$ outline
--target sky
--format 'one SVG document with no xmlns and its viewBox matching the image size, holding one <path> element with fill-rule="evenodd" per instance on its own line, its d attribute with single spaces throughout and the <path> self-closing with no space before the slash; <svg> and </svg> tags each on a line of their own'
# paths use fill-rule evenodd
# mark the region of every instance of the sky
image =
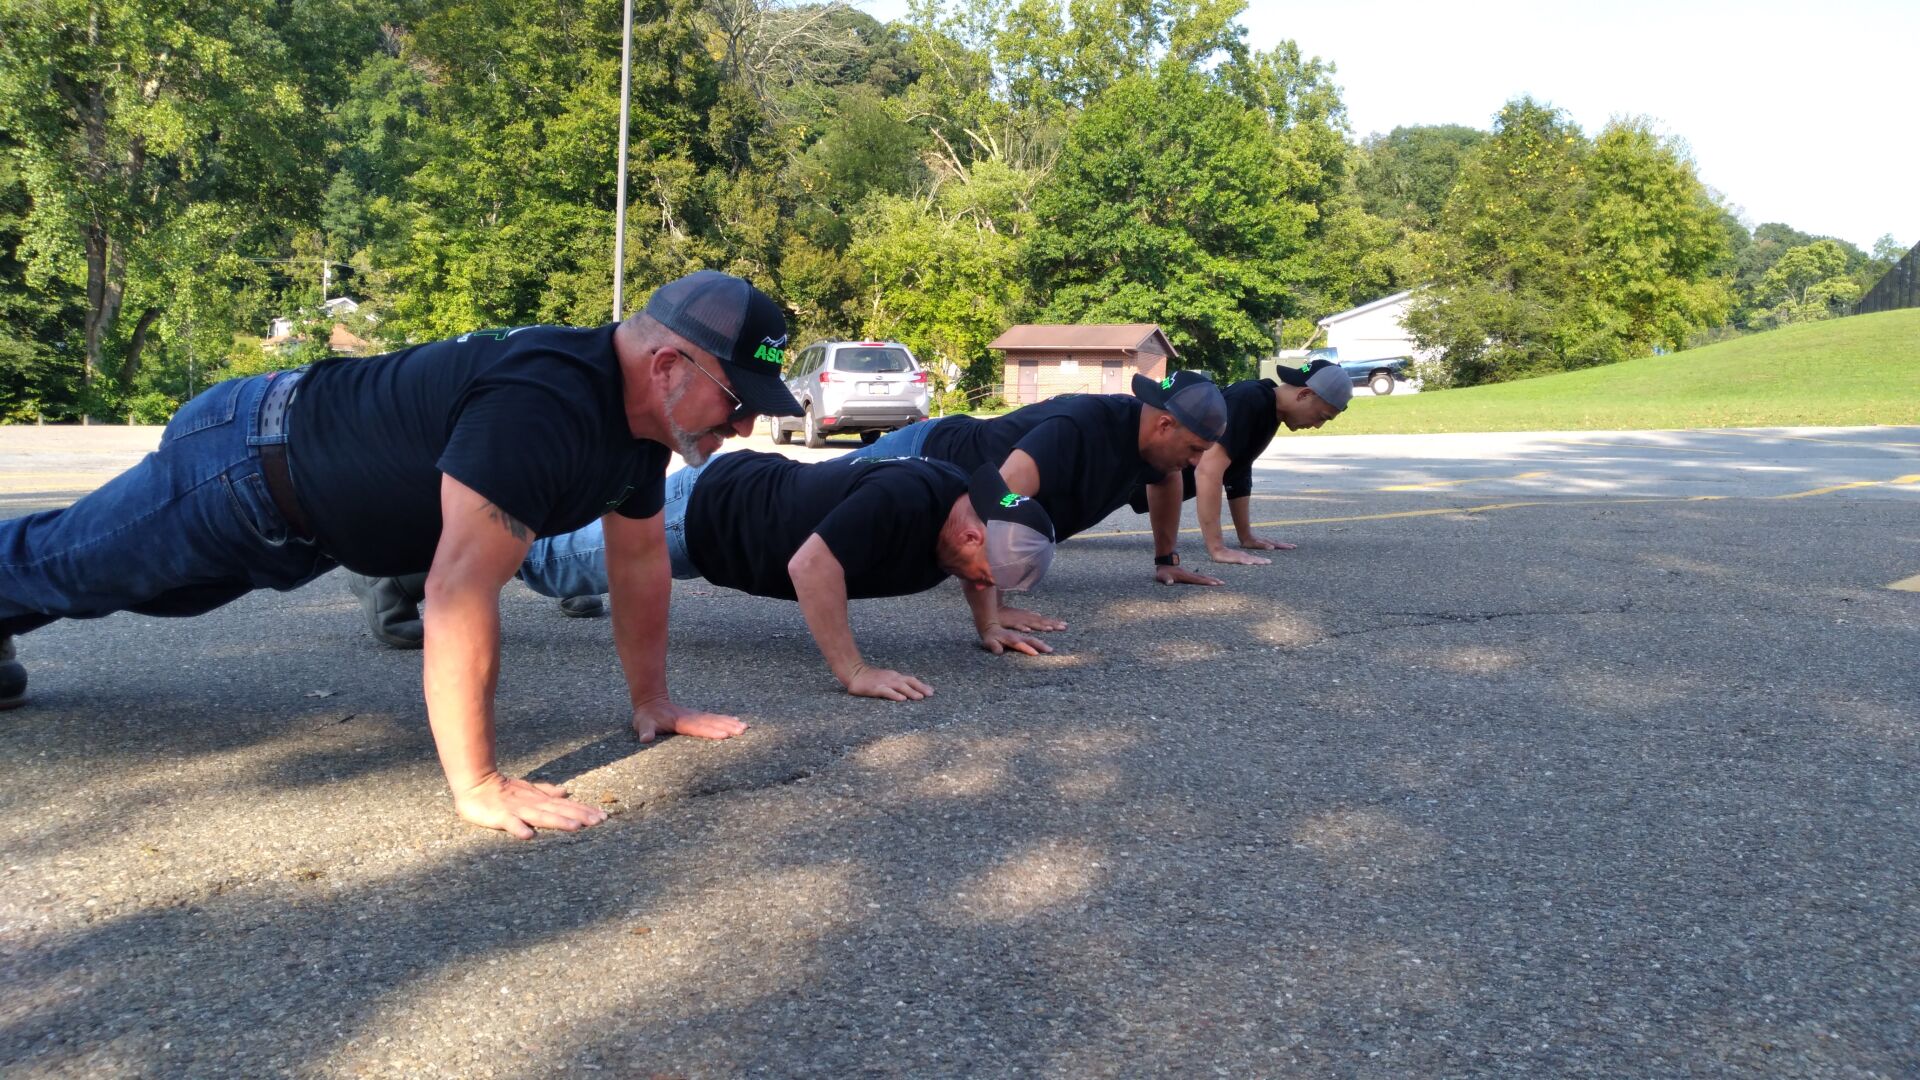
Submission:
<svg viewBox="0 0 1920 1080">
<path fill-rule="evenodd" d="M 1503 103 L 1524 93 L 1563 109 L 1591 135 L 1615 116 L 1646 116 L 1660 132 L 1684 140 L 1704 182 L 1722 194 L 1749 226 L 1776 220 L 1808 233 L 1840 237 L 1866 249 L 1889 232 L 1906 249 L 1920 241 L 1920 109 L 1913 92 L 1920 40 L 1920 0 L 1829 0 L 1825 2 L 1658 0 L 1456 0 L 1325 0 L 1312 4 L 1251 1 L 1241 19 L 1250 46 L 1263 50 L 1291 37 L 1307 53 L 1333 62 L 1356 137 L 1404 125 L 1457 123 L 1487 129 Z M 856 0 L 854 5 L 885 21 L 905 14 L 905 0 Z"/>
</svg>

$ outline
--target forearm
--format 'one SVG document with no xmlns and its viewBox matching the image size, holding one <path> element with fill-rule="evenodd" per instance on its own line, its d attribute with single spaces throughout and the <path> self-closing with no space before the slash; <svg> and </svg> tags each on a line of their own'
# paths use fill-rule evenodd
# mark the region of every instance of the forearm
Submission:
<svg viewBox="0 0 1920 1080">
<path fill-rule="evenodd" d="M 473 588 L 431 589 L 424 613 L 426 631 L 423 683 L 431 730 L 446 779 L 455 795 L 472 788 L 496 772 L 493 703 L 499 667 L 500 630 L 497 593 Z"/>
<path fill-rule="evenodd" d="M 664 545 L 643 550 L 631 558 L 614 558 L 609 550 L 608 575 L 614 643 L 629 690 L 630 702 L 635 709 L 645 703 L 667 698 L 666 649 L 672 580 Z"/>
<path fill-rule="evenodd" d="M 998 588 L 990 587 L 984 588 L 967 588 L 963 590 L 974 620 L 977 632 L 983 635 L 1000 627 L 999 615 L 1000 611 L 1000 596 Z"/>
<path fill-rule="evenodd" d="M 832 571 L 822 567 L 807 575 L 795 573 L 793 577 L 796 593 L 803 615 L 813 639 L 832 673 L 843 686 L 849 686 L 864 665 L 850 625 L 844 576 L 836 564 Z"/>
<path fill-rule="evenodd" d="M 1243 496 L 1229 500 L 1228 504 L 1239 541 L 1243 545 L 1249 544 L 1254 538 L 1251 525 L 1250 496 Z"/>
<path fill-rule="evenodd" d="M 1156 557 L 1177 552 L 1182 497 L 1182 474 L 1176 470 L 1162 480 L 1148 487 L 1149 515 Z"/>
<path fill-rule="evenodd" d="M 1206 550 L 1210 553 L 1217 554 L 1226 549 L 1220 520 L 1223 491 L 1218 483 L 1208 483 L 1204 476 L 1198 480 L 1198 490 L 1196 496 L 1196 511 L 1199 527 Z"/>
</svg>

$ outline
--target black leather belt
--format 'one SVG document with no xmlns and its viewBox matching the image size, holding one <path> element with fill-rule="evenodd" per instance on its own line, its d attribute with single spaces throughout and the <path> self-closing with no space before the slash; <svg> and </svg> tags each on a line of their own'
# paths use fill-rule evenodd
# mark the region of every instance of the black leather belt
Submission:
<svg viewBox="0 0 1920 1080">
<path fill-rule="evenodd" d="M 260 451 L 264 478 L 271 498 L 292 530 L 303 540 L 314 540 L 315 533 L 297 498 L 291 474 L 286 441 L 261 444 Z M 269 438 L 285 435 L 287 415 L 305 370 L 274 372 L 260 406 L 258 436 Z"/>
</svg>

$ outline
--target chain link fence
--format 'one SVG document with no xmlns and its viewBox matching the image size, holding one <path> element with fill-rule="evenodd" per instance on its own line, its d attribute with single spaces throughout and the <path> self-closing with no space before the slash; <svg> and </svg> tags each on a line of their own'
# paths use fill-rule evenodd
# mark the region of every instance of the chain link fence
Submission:
<svg viewBox="0 0 1920 1080">
<path fill-rule="evenodd" d="M 1853 314 L 1861 314 L 1907 308 L 1920 307 L 1920 243 L 1913 248 L 1866 293 L 1853 309 Z"/>
</svg>

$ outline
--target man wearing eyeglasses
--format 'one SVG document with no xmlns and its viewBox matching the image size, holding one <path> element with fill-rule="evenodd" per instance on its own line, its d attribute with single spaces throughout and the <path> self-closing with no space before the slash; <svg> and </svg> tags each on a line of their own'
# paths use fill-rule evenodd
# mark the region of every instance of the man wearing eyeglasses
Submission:
<svg viewBox="0 0 1920 1080">
<path fill-rule="evenodd" d="M 663 732 L 724 739 L 745 729 L 737 718 L 681 707 L 667 695 L 665 657 L 670 571 L 662 519 L 665 471 L 672 452 L 703 461 L 731 434 L 747 435 L 756 415 L 802 412 L 779 378 L 787 329 L 778 305 L 741 278 L 704 270 L 661 287 L 638 316 L 599 328 L 526 327 L 476 332 L 376 357 L 332 359 L 308 368 L 222 382 L 183 406 L 148 459 L 70 507 L 0 523 L 0 709 L 24 704 L 27 680 L 13 638 L 61 618 L 92 618 L 123 610 L 166 616 L 199 615 L 258 588 L 293 589 L 341 564 L 368 576 L 426 572 L 424 687 L 429 721 L 458 813 L 470 822 L 530 839 L 538 828 L 574 830 L 604 821 L 604 811 L 568 800 L 560 787 L 505 777 L 494 760 L 493 689 L 499 666 L 499 594 L 537 537 L 565 534 L 599 518 L 608 547 L 615 642 L 630 690 L 633 729 L 644 740 Z"/>
</svg>

